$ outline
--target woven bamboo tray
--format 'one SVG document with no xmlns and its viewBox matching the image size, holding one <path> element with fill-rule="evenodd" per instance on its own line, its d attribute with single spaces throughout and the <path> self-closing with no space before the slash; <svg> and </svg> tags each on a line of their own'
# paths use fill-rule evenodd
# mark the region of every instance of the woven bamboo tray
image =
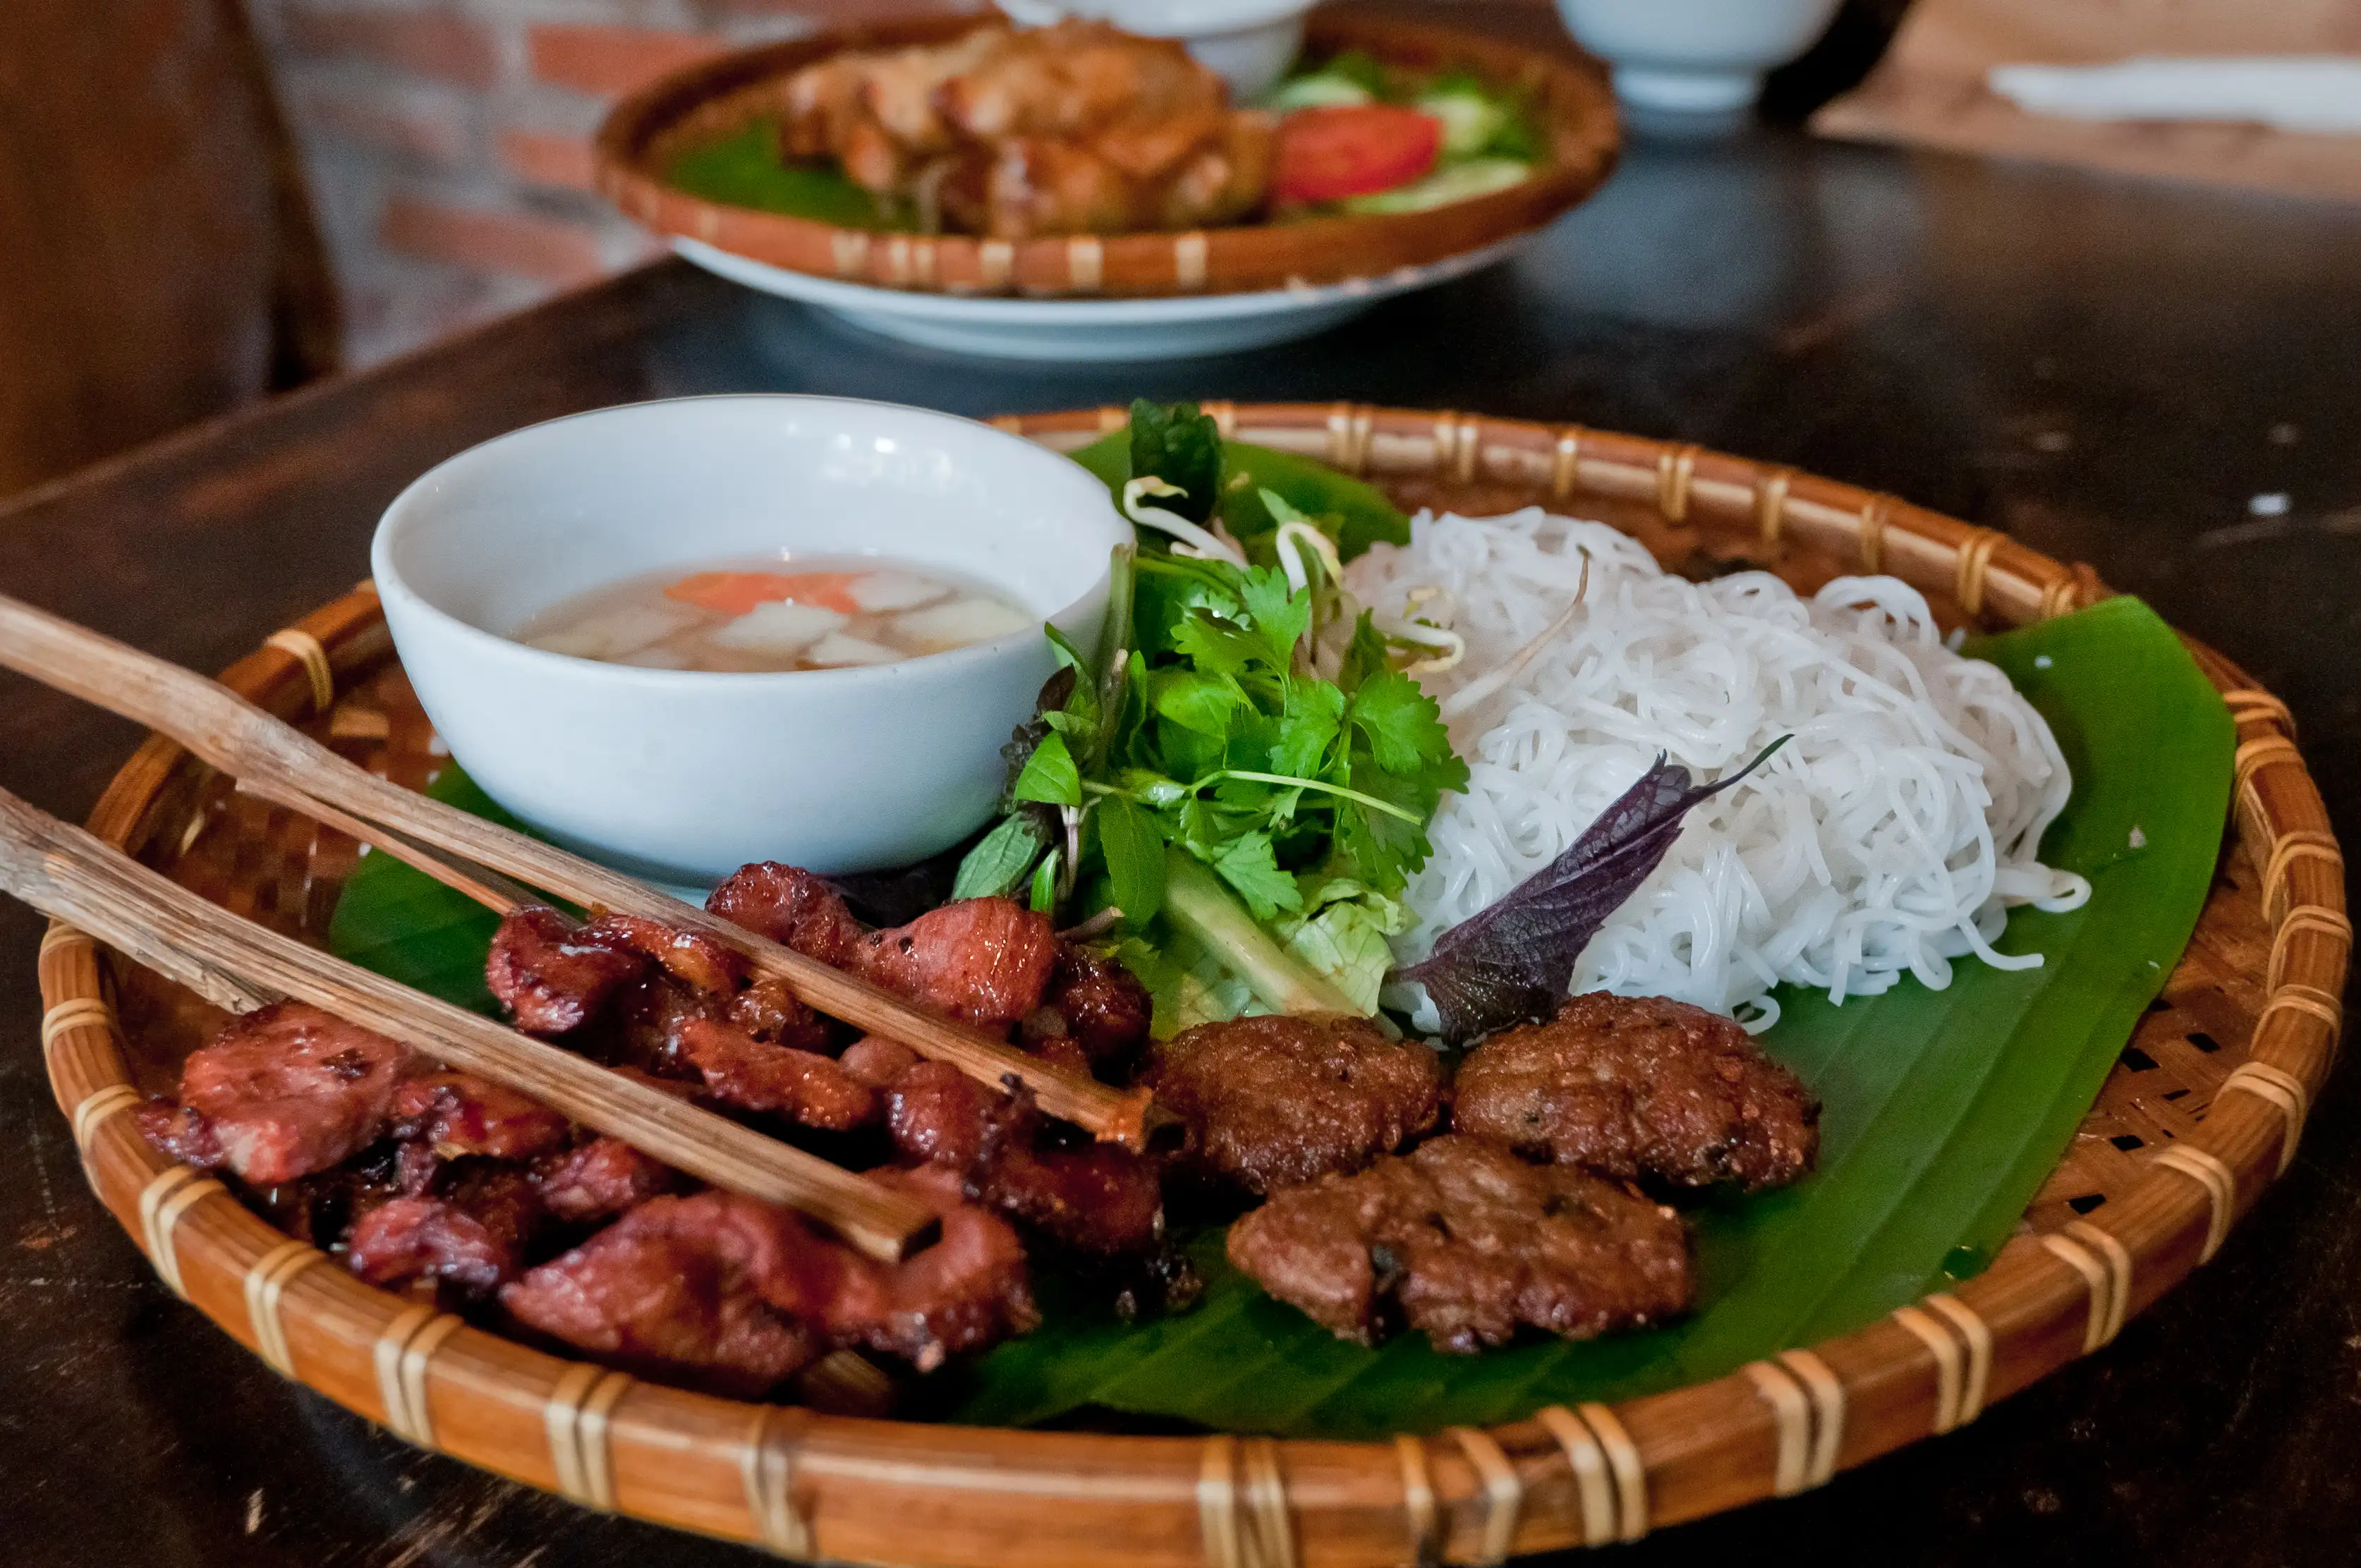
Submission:
<svg viewBox="0 0 2361 1568">
<path fill-rule="evenodd" d="M 1029 1432 L 846 1419 L 687 1394 L 533 1351 L 358 1282 L 324 1255 L 273 1231 L 210 1177 L 163 1161 L 123 1113 L 171 1077 L 207 1021 L 203 1007 L 62 927 L 40 946 L 47 1065 L 95 1190 L 171 1287 L 276 1368 L 412 1441 L 583 1503 L 796 1555 L 915 1564 L 1271 1568 L 1496 1561 L 1507 1553 L 1613 1541 L 1826 1481 L 1835 1471 L 1971 1420 L 1982 1408 L 2111 1341 L 2125 1321 L 2217 1251 L 2233 1223 L 2288 1164 L 2335 1049 L 2349 945 L 2342 859 L 2281 704 L 2219 655 L 2193 650 L 2237 718 L 2236 784 L 2227 849 L 2194 939 L 2016 1236 L 1983 1275 L 1861 1330 L 1714 1381 L 1609 1408 L 1554 1409 L 1489 1432 L 1461 1429 L 1372 1443 Z M 1672 564 L 1752 558 L 1809 587 L 1843 570 L 1890 571 L 1925 590 L 1952 620 L 2010 626 L 2065 612 L 2105 593 L 2096 580 L 1992 532 L 1845 486 L 1691 447 L 1583 430 L 1356 406 L 1212 407 L 1227 431 L 1367 474 L 1403 502 L 1488 510 L 1543 500 L 1626 526 Z M 228 789 L 168 741 L 151 738 L 113 783 L 90 827 L 226 905 L 283 930 L 317 937 L 356 859 L 350 841 Z M 230 668 L 227 684 L 412 786 L 437 766 L 430 728 L 400 675 L 373 591 L 365 585 Z M 1004 420 L 1004 427 L 1070 449 L 1124 420 L 1112 411 Z"/>
<path fill-rule="evenodd" d="M 1149 297 L 1246 291 L 1369 280 L 1474 251 L 1542 226 L 1585 199 L 1611 171 L 1620 138 L 1611 93 L 1595 68 L 1478 35 L 1398 23 L 1314 15 L 1306 45 L 1314 55 L 1360 49 L 1389 62 L 1425 69 L 1462 66 L 1530 94 L 1544 147 L 1544 165 L 1521 185 L 1418 214 L 1325 218 L 1184 232 L 1005 240 L 878 233 L 705 200 L 668 185 L 663 172 L 681 148 L 730 136 L 774 106 L 781 83 L 791 71 L 841 49 L 942 42 L 981 25 L 975 16 L 908 20 L 843 30 L 730 54 L 674 72 L 617 105 L 597 135 L 598 189 L 626 214 L 659 235 L 697 239 L 725 251 L 794 271 L 901 290 L 988 295 Z"/>
</svg>

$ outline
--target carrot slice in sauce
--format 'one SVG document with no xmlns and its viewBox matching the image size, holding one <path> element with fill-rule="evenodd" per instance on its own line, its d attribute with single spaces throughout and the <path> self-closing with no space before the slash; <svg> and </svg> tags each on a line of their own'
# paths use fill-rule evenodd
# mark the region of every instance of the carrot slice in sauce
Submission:
<svg viewBox="0 0 2361 1568">
<path fill-rule="evenodd" d="M 817 606 L 849 615 L 859 613 L 859 606 L 849 590 L 859 573 L 820 573 L 707 572 L 691 575 L 664 588 L 666 598 L 723 614 L 741 617 L 763 604 L 785 601 Z"/>
</svg>

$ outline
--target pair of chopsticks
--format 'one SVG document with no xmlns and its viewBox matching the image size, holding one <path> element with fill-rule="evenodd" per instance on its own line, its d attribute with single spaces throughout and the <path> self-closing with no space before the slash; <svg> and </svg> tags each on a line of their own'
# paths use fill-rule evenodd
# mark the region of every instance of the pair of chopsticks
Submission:
<svg viewBox="0 0 2361 1568">
<path fill-rule="evenodd" d="M 1159 1124 L 1146 1091 L 1127 1095 L 1081 1074 L 1066 1071 L 604 867 L 378 778 L 214 681 L 0 595 L 0 664 L 167 735 L 250 792 L 358 838 L 499 909 L 541 890 L 587 908 L 633 915 L 706 936 L 743 954 L 755 973 L 783 981 L 808 1006 L 952 1065 L 996 1090 L 1016 1080 L 1044 1112 L 1137 1150 Z M 303 1000 L 457 1067 L 531 1095 L 572 1118 L 717 1185 L 803 1211 L 873 1256 L 897 1260 L 933 1240 L 939 1221 L 915 1202 L 806 1153 L 572 1055 L 240 919 L 91 837 L 0 791 L 0 886 L 224 1006 L 243 1011 L 285 996 Z"/>
</svg>

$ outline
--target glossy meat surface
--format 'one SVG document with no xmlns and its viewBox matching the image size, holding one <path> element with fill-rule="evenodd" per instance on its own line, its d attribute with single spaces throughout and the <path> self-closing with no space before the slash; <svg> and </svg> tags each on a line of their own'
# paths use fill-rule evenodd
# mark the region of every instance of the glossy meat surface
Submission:
<svg viewBox="0 0 2361 1568">
<path fill-rule="evenodd" d="M 1532 1165 L 1488 1142 L 1446 1135 L 1407 1154 L 1382 1157 L 1367 1170 L 1284 1190 L 1232 1225 L 1226 1248 L 1232 1263 L 1343 1339 L 1374 1344 L 1399 1321 L 1427 1334 L 1438 1350 L 1466 1354 L 1508 1343 L 1524 1323 L 1572 1340 L 1659 1323 L 1687 1310 L 1693 1296 L 1687 1233 L 1678 1216 L 1621 1186 L 1566 1167 Z"/>
<path fill-rule="evenodd" d="M 612 1217 L 681 1185 L 682 1179 L 670 1168 L 619 1139 L 601 1135 L 535 1162 L 531 1176 L 551 1217 L 568 1223 L 585 1223 Z"/>
<path fill-rule="evenodd" d="M 1550 1022 L 1514 1028 L 1483 1042 L 1462 1063 L 1455 1083 L 1455 1128 L 1534 1157 L 1579 1165 L 1621 1179 L 1649 1179 L 1680 1188 L 1731 1183 L 1750 1191 L 1784 1185 L 1808 1172 L 1817 1157 L 1819 1107 L 1793 1073 L 1766 1057 L 1740 1025 L 1718 1014 L 1664 998 L 1623 998 L 1598 992 L 1569 999 Z"/>
<path fill-rule="evenodd" d="M 1188 1123 L 1191 1135 L 1184 1163 L 1199 1174 L 1259 1195 L 1329 1174 L 1355 1171 L 1436 1126 L 1447 1096 L 1440 1058 L 1421 1042 L 1389 1040 L 1367 1020 L 1348 1017 L 1256 1016 L 1197 1025 L 1159 1047 L 1145 1078 L 1162 1104 Z"/>
<path fill-rule="evenodd" d="M 1038 1323 L 1024 1253 L 1016 1234 L 1005 1221 L 966 1200 L 958 1174 L 937 1168 L 872 1172 L 871 1179 L 928 1207 L 943 1218 L 942 1234 L 933 1245 L 896 1266 L 863 1264 L 830 1305 L 829 1328 L 840 1338 L 906 1359 L 921 1371 L 934 1370 L 950 1355 L 982 1350 L 1009 1336 L 1027 1332 Z"/>
<path fill-rule="evenodd" d="M 903 1072 L 886 1095 L 887 1127 L 906 1157 L 958 1173 L 980 1201 L 1030 1224 L 1053 1240 L 1082 1253 L 1104 1255 L 1141 1253 L 1156 1248 L 1163 1237 L 1162 1189 L 1155 1163 L 1116 1146 L 1091 1144 L 1060 1147 L 1051 1128 L 1026 1103 L 991 1092 L 946 1063 L 921 1060 Z"/>
<path fill-rule="evenodd" d="M 835 1058 L 785 1047 L 765 1044 L 732 1025 L 702 1017 L 683 1022 L 677 1036 L 681 1055 L 702 1074 L 708 1093 L 716 1100 L 744 1110 L 782 1114 L 808 1126 L 846 1132 L 876 1120 L 880 1109 L 875 1091 L 851 1076 Z"/>
<path fill-rule="evenodd" d="M 741 868 L 718 886 L 707 900 L 708 912 L 776 943 L 836 968 L 852 969 L 854 949 L 866 933 L 835 888 L 816 873 L 777 862 L 757 862 Z"/>
<path fill-rule="evenodd" d="M 1028 1049 L 1056 1059 L 1051 1043 L 1069 1045 L 1085 1069 L 1117 1074 L 1148 1040 L 1154 1001 L 1143 984 L 1118 959 L 1081 944 L 1060 941 L 1043 1003 L 1024 1020 L 1023 1039 Z"/>
<path fill-rule="evenodd" d="M 564 1116 L 517 1091 L 467 1073 L 445 1070 L 406 1077 L 395 1087 L 388 1132 L 399 1140 L 420 1143 L 444 1159 L 479 1155 L 502 1159 L 526 1159 L 561 1146 L 567 1141 L 571 1127 Z"/>
<path fill-rule="evenodd" d="M 578 1030 L 604 1009 L 620 988 L 645 974 L 651 964 L 646 956 L 601 934 L 587 931 L 557 910 L 535 906 L 518 910 L 504 917 L 495 933 L 487 963 L 487 983 L 520 1031 L 552 1037 Z"/>
<path fill-rule="evenodd" d="M 609 1363 L 723 1394 L 759 1398 L 826 1350 L 825 1333 L 770 1304 L 773 1298 L 805 1299 L 797 1266 L 823 1245 L 794 1214 L 730 1194 L 653 1198 L 561 1256 L 530 1270 L 500 1290 L 500 1302 L 519 1322 Z"/>
<path fill-rule="evenodd" d="M 210 1044 L 191 1054 L 183 1067 L 178 1115 L 166 1107 L 152 1107 L 141 1123 L 168 1152 L 194 1163 L 225 1166 L 251 1184 L 267 1187 L 326 1170 L 376 1140 L 385 1129 L 408 1053 L 397 1043 L 303 1003 L 290 1001 L 232 1019 Z"/>
<path fill-rule="evenodd" d="M 354 1223 L 346 1240 L 346 1264 L 356 1275 L 374 1285 L 396 1289 L 421 1278 L 446 1282 L 468 1297 L 486 1297 L 517 1275 L 544 1209 L 531 1179 L 519 1169 L 495 1165 L 466 1171 L 442 1183 L 436 1195 L 397 1198 L 367 1210 Z"/>
<path fill-rule="evenodd" d="M 1049 916 L 1004 898 L 962 900 L 936 909 L 902 927 L 869 933 L 862 939 L 851 967 L 863 977 L 922 1006 L 989 1030 L 1006 1029 L 1040 1005 L 1057 959 L 1058 946 Z"/>
</svg>

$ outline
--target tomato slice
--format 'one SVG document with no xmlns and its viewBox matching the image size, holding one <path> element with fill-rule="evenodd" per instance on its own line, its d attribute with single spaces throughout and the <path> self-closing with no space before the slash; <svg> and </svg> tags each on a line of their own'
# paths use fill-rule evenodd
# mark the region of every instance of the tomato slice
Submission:
<svg viewBox="0 0 2361 1568">
<path fill-rule="evenodd" d="M 849 615 L 858 613 L 860 607 L 848 590 L 857 573 L 819 573 L 708 572 L 691 575 L 665 587 L 664 594 L 669 598 L 733 617 L 744 615 L 763 604 L 787 601 L 820 607 Z"/>
<path fill-rule="evenodd" d="M 1279 126 L 1272 180 L 1273 197 L 1282 204 L 1323 203 L 1387 191 L 1422 177 L 1432 170 L 1440 152 L 1441 122 L 1418 111 L 1393 105 L 1373 104 L 1310 108 L 1286 115 Z"/>
</svg>

